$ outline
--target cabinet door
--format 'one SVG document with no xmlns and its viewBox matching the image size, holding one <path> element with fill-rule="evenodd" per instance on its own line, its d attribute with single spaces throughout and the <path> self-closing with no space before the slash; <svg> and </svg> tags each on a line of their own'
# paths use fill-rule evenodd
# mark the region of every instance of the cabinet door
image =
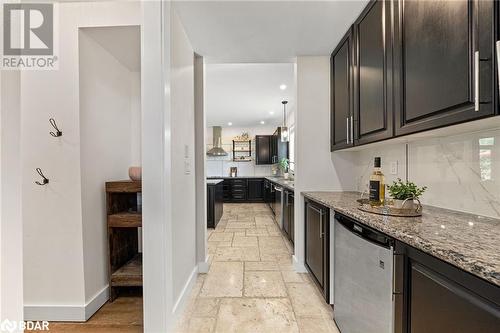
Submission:
<svg viewBox="0 0 500 333">
<path fill-rule="evenodd" d="M 500 325 L 500 306 L 490 303 L 463 287 L 442 275 L 416 262 L 411 262 L 410 267 L 410 301 L 409 320 L 411 333 L 436 333 L 447 332 L 462 333 L 477 332 L 488 333 L 498 332 Z"/>
<path fill-rule="evenodd" d="M 225 179 L 223 182 L 223 201 L 226 202 L 230 202 L 232 201 L 231 186 L 231 180 Z"/>
<path fill-rule="evenodd" d="M 325 287 L 325 281 L 324 277 L 325 269 L 324 265 L 325 261 L 324 232 L 323 233 L 324 223 L 324 210 L 307 201 L 306 205 L 305 228 L 305 250 L 306 264 L 312 274 L 321 288 Z"/>
<path fill-rule="evenodd" d="M 272 159 L 271 142 L 272 136 L 268 135 L 257 135 L 255 140 L 256 144 L 256 155 L 255 162 L 257 165 L 261 165 L 272 164 Z"/>
<path fill-rule="evenodd" d="M 294 243 L 294 198 L 294 194 L 292 191 L 289 195 L 288 199 L 288 203 L 289 209 L 288 208 L 289 231 L 289 237 L 292 243 Z"/>
<path fill-rule="evenodd" d="M 456 0 L 458 1 L 403 1 L 395 2 L 394 47 L 394 57 L 395 129 L 397 136 L 466 121 L 494 114 L 492 99 L 493 81 L 492 27 L 493 1 L 476 1 Z"/>
<path fill-rule="evenodd" d="M 264 199 L 264 180 L 262 179 L 248 179 L 247 184 L 248 190 L 247 199 L 251 201 L 260 201 Z"/>
<path fill-rule="evenodd" d="M 207 186 L 207 227 L 210 228 L 215 228 L 215 186 Z"/>
<path fill-rule="evenodd" d="M 350 29 L 333 52 L 331 56 L 331 122 L 330 131 L 331 151 L 349 147 L 353 145 L 353 105 L 352 94 L 353 90 L 352 77 L 352 29 Z"/>
<path fill-rule="evenodd" d="M 355 51 L 354 68 L 354 107 L 355 111 L 354 130 L 357 145 L 389 138 L 393 135 L 392 102 L 391 104 L 390 84 L 389 80 L 390 76 L 391 65 L 390 3 L 383 1 L 371 1 L 354 25 L 354 47 Z"/>
<path fill-rule="evenodd" d="M 284 196 L 283 194 L 284 201 L 283 208 L 284 206 L 283 213 L 283 230 L 288 238 L 290 238 L 290 234 L 289 215 L 288 203 L 289 199 L 289 191 L 285 190 L 284 191 Z"/>
</svg>

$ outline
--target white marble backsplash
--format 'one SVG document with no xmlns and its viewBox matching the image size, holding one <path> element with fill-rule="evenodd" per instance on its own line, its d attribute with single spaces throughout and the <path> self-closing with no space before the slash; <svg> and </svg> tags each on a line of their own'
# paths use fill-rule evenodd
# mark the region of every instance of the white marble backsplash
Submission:
<svg viewBox="0 0 500 333">
<path fill-rule="evenodd" d="M 408 143 L 408 175 L 406 175 L 406 144 L 396 143 L 357 152 L 357 164 L 356 168 L 357 190 L 362 191 L 366 188 L 373 165 L 373 158 L 379 155 L 382 159 L 382 168 L 388 184 L 398 177 L 403 179 L 407 178 L 420 186 L 427 185 L 428 189 L 422 197 L 423 203 L 435 206 L 498 218 L 500 217 L 500 129 L 490 131 L 486 131 L 440 138 L 425 139 Z M 390 172 L 391 162 L 398 162 L 398 173 L 394 175 Z"/>
</svg>

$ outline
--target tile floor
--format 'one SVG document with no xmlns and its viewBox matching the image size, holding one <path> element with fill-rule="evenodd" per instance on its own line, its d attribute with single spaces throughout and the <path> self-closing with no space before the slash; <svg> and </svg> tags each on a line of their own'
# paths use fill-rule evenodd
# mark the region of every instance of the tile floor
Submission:
<svg viewBox="0 0 500 333">
<path fill-rule="evenodd" d="M 177 333 L 217 332 L 254 333 L 284 333 L 301 332 L 306 333 L 338 332 L 332 317 L 332 309 L 323 301 L 318 290 L 311 280 L 309 274 L 294 273 L 291 256 L 293 251 L 291 244 L 283 237 L 279 228 L 275 222 L 272 213 L 266 204 L 224 204 L 224 214 L 216 229 L 208 229 L 208 250 L 210 257 L 210 268 L 208 274 L 200 274 L 185 310 L 176 328 Z"/>
</svg>

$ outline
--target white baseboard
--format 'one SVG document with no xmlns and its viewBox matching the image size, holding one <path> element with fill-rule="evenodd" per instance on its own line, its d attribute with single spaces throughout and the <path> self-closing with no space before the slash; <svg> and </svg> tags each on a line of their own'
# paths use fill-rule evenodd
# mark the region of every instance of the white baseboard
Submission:
<svg viewBox="0 0 500 333">
<path fill-rule="evenodd" d="M 84 322 L 88 320 L 100 307 L 106 303 L 109 297 L 109 289 L 107 285 L 100 291 L 94 295 L 90 301 L 84 305 L 80 306 L 76 305 L 24 305 L 24 320 L 36 321 L 38 320 L 55 321 Z"/>
<path fill-rule="evenodd" d="M 295 271 L 299 273 L 306 273 L 308 272 L 304 264 L 304 263 L 298 261 L 298 260 L 295 255 L 292 256 L 293 262 L 293 266 Z"/>
<path fill-rule="evenodd" d="M 173 307 L 172 312 L 175 323 L 178 318 L 182 313 L 186 305 L 189 298 L 190 294 L 197 279 L 198 271 L 198 266 L 195 266 L 184 286 L 182 290 Z"/>
<path fill-rule="evenodd" d="M 208 273 L 209 269 L 209 256 L 207 256 L 204 262 L 199 262 L 198 265 L 198 272 L 201 273 Z"/>
</svg>

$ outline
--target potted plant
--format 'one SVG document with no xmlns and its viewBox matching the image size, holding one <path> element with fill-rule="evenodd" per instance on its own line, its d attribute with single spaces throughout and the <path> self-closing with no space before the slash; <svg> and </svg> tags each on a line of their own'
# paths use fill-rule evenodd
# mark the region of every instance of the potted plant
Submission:
<svg viewBox="0 0 500 333">
<path fill-rule="evenodd" d="M 424 193 L 427 188 L 426 186 L 420 188 L 416 186 L 413 182 L 403 182 L 399 177 L 396 182 L 394 180 L 393 184 L 388 186 L 389 193 L 393 199 L 393 204 L 395 208 L 404 209 L 413 209 L 414 205 L 414 200 L 420 197 Z"/>
<path fill-rule="evenodd" d="M 289 170 L 289 160 L 286 158 L 282 158 L 281 160 L 280 158 L 278 165 L 280 169 L 281 169 L 283 173 L 284 179 L 288 179 L 289 177 L 288 168 Z"/>
</svg>

